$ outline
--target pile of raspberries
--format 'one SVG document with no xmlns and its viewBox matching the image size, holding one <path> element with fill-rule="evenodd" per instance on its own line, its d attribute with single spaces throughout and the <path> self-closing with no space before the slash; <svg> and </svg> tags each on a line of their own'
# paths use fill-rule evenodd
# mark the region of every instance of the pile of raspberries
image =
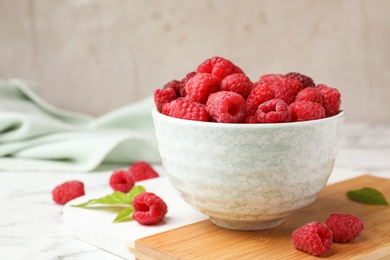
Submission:
<svg viewBox="0 0 390 260">
<path fill-rule="evenodd" d="M 160 89 L 156 89 L 154 93 L 154 100 L 158 111 L 165 115 L 177 118 L 191 120 L 224 123 L 274 123 L 293 122 L 313 120 L 334 116 L 340 112 L 341 96 L 338 90 L 323 84 L 315 84 L 311 77 L 295 72 L 291 72 L 284 74 L 263 74 L 257 82 L 252 82 L 242 69 L 229 60 L 222 57 L 216 56 L 206 60 L 198 66 L 196 70 L 189 73 L 181 80 L 173 80 L 167 83 Z"/>
</svg>

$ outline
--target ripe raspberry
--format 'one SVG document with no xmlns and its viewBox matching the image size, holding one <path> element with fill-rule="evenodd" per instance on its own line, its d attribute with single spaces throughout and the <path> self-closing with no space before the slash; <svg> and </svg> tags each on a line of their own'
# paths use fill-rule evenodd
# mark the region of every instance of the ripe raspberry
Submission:
<svg viewBox="0 0 390 260">
<path fill-rule="evenodd" d="M 265 74 L 260 77 L 258 82 L 254 83 L 257 85 L 263 85 L 270 86 L 277 81 L 284 78 L 285 77 L 281 74 Z"/>
<path fill-rule="evenodd" d="M 196 71 L 192 71 L 194 72 L 187 73 L 185 77 L 181 80 L 180 89 L 180 95 L 177 97 L 185 97 L 186 95 L 186 93 L 185 86 L 189 79 L 190 79 L 198 73 Z"/>
<path fill-rule="evenodd" d="M 296 248 L 303 251 L 315 256 L 322 256 L 328 252 L 332 244 L 332 233 L 328 227 L 324 224 L 320 222 L 310 222 L 292 232 L 292 242 L 295 247 Z"/>
<path fill-rule="evenodd" d="M 176 96 L 177 97 L 181 96 L 180 95 L 180 93 L 181 85 L 182 85 L 181 81 L 174 79 L 176 80 L 172 80 L 165 84 L 162 89 L 165 90 L 163 89 L 173 88 L 175 90 Z"/>
<path fill-rule="evenodd" d="M 281 99 L 287 103 L 288 105 L 295 101 L 295 98 L 298 93 L 302 90 L 302 82 L 301 84 L 298 80 L 291 78 L 283 78 L 273 83 L 270 87 L 275 93 L 275 98 L 277 98 Z"/>
<path fill-rule="evenodd" d="M 210 94 L 214 93 L 220 90 L 220 84 L 218 78 L 210 74 L 204 73 L 198 73 L 190 79 L 188 81 L 185 86 L 186 96 L 189 100 L 200 103 L 205 104 Z"/>
<path fill-rule="evenodd" d="M 315 87 L 320 90 L 322 96 L 323 102 L 323 106 L 325 110 L 326 117 L 329 117 L 338 114 L 340 110 L 341 100 L 341 95 L 339 91 L 335 88 L 329 87 L 323 84 L 319 84 Z"/>
<path fill-rule="evenodd" d="M 293 103 L 289 105 L 291 117 L 291 122 L 306 121 L 320 119 L 325 117 L 325 112 L 324 108 L 317 103 L 315 103 L 311 101 L 299 101 Z"/>
<path fill-rule="evenodd" d="M 311 87 L 315 87 L 315 84 L 312 78 L 308 76 L 301 74 L 297 72 L 290 72 L 286 74 L 283 76 L 290 78 L 292 78 L 296 79 L 302 83 L 303 87 L 304 88 Z"/>
<path fill-rule="evenodd" d="M 244 73 L 234 73 L 236 74 L 231 74 L 227 76 L 222 80 L 220 89 L 223 91 L 230 91 L 235 92 L 241 95 L 245 99 L 247 98 L 252 88 L 253 83 L 250 80 Z"/>
<path fill-rule="evenodd" d="M 256 118 L 258 122 L 263 123 L 277 123 L 288 122 L 290 119 L 290 113 L 288 105 L 282 100 L 280 99 L 271 99 L 259 105 L 259 106 L 256 112 Z"/>
<path fill-rule="evenodd" d="M 177 118 L 200 121 L 209 121 L 210 116 L 208 112 L 207 112 L 204 104 L 199 104 L 201 103 L 194 102 L 185 98 L 178 98 L 164 105 L 162 110 L 162 114 Z"/>
<path fill-rule="evenodd" d="M 170 88 L 162 89 L 156 89 L 154 93 L 154 101 L 159 112 L 163 111 L 162 110 L 162 107 L 167 103 L 168 103 L 177 98 L 176 93 L 174 88 L 168 87 Z"/>
<path fill-rule="evenodd" d="M 296 95 L 295 101 L 311 101 L 319 104 L 322 106 L 323 103 L 321 94 L 319 90 L 319 89 L 312 87 L 308 87 L 303 89 Z"/>
<path fill-rule="evenodd" d="M 139 223 L 143 225 L 151 225 L 157 223 L 163 219 L 168 212 L 168 208 L 165 202 L 159 197 L 153 193 L 149 192 L 144 192 L 134 197 L 133 202 L 134 211 L 133 215 L 133 219 Z"/>
<path fill-rule="evenodd" d="M 241 95 L 234 92 L 226 91 L 219 91 L 219 92 L 211 94 L 206 104 L 206 109 L 209 113 L 217 122 L 222 123 L 240 123 L 244 121 L 246 117 L 246 104 L 245 100 Z"/>
<path fill-rule="evenodd" d="M 68 181 L 61 184 L 55 187 L 52 191 L 52 197 L 54 201 L 58 204 L 59 204 L 63 205 L 72 200 L 81 196 L 85 195 L 84 189 L 84 185 L 82 182 L 75 180 L 71 181 Z"/>
<path fill-rule="evenodd" d="M 135 183 L 135 179 L 130 175 L 129 171 L 125 170 L 115 170 L 111 175 L 109 180 L 109 184 L 111 188 L 115 191 L 118 191 L 126 193 L 128 192 L 134 187 Z"/>
<path fill-rule="evenodd" d="M 136 181 L 140 181 L 153 178 L 159 177 L 159 175 L 148 162 L 142 161 L 137 161 L 130 166 L 128 170 L 130 174 L 131 177 Z"/>
<path fill-rule="evenodd" d="M 225 59 L 226 58 L 216 56 L 208 59 L 198 66 L 197 71 L 197 72 L 202 73 L 208 73 L 213 75 L 217 77 L 219 81 L 221 81 L 227 76 L 231 74 L 241 72 L 243 71 L 229 60 Z"/>
<path fill-rule="evenodd" d="M 257 85 L 257 86 L 253 88 L 246 100 L 247 112 L 249 116 L 254 115 L 258 107 L 261 103 L 263 103 L 268 100 L 275 98 L 275 94 L 273 90 L 272 90 L 266 85 Z"/>
<path fill-rule="evenodd" d="M 361 219 L 354 215 L 345 213 L 335 213 L 330 215 L 326 220 L 326 224 L 333 233 L 333 242 L 345 243 L 353 240 L 360 235 L 364 227 L 364 223 Z"/>
</svg>

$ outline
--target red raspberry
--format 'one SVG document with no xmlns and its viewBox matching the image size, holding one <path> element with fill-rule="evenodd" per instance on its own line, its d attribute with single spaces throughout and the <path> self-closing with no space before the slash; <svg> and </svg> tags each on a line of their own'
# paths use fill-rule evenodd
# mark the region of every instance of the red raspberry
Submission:
<svg viewBox="0 0 390 260">
<path fill-rule="evenodd" d="M 323 103 L 321 94 L 319 90 L 319 89 L 312 87 L 308 87 L 303 89 L 296 95 L 295 101 L 311 101 L 319 104 L 322 106 Z"/>
<path fill-rule="evenodd" d="M 63 205 L 72 200 L 81 196 L 85 195 L 84 189 L 84 185 L 82 182 L 75 180 L 71 181 L 68 181 L 61 184 L 56 187 L 52 190 L 52 197 L 54 201 L 58 204 L 59 204 Z"/>
<path fill-rule="evenodd" d="M 326 117 L 329 117 L 338 114 L 340 110 L 341 100 L 341 95 L 339 91 L 335 88 L 329 87 L 323 84 L 319 84 L 315 87 L 320 90 L 322 96 L 323 102 L 323 106 L 325 110 Z"/>
<path fill-rule="evenodd" d="M 268 100 L 275 98 L 275 94 L 273 90 L 272 90 L 266 85 L 256 85 L 258 86 L 254 87 L 249 95 L 246 100 L 247 112 L 249 116 L 254 115 L 258 107 L 261 103 L 263 103 Z"/>
<path fill-rule="evenodd" d="M 199 104 L 201 103 L 194 102 L 185 98 L 178 98 L 178 99 L 171 101 L 171 102 L 164 105 L 162 110 L 162 114 L 177 118 L 200 121 L 209 121 L 210 116 L 208 112 L 207 112 L 204 104 Z"/>
<path fill-rule="evenodd" d="M 219 91 L 219 92 L 211 94 L 206 104 L 206 109 L 209 113 L 217 122 L 222 123 L 240 123 L 244 121 L 246 117 L 246 104 L 245 100 L 241 95 L 234 92 L 226 91 Z"/>
<path fill-rule="evenodd" d="M 226 58 L 216 56 L 208 59 L 198 66 L 197 71 L 197 72 L 202 73 L 208 73 L 213 75 L 217 77 L 219 81 L 221 81 L 227 76 L 231 74 L 236 73 L 242 72 L 243 71 L 229 60 L 225 59 Z"/>
<path fill-rule="evenodd" d="M 151 225 L 160 222 L 165 216 L 167 214 L 168 208 L 165 202 L 159 197 L 153 193 L 149 192 L 144 192 L 134 197 L 133 202 L 134 211 L 133 215 L 133 219 L 139 223 L 143 225 Z"/>
<path fill-rule="evenodd" d="M 324 224 L 320 222 L 310 222 L 292 232 L 292 242 L 295 247 L 296 248 L 303 251 L 315 256 L 322 256 L 328 252 L 332 244 L 332 233 L 330 229 Z"/>
<path fill-rule="evenodd" d="M 312 78 L 308 76 L 301 74 L 297 72 L 290 72 L 286 74 L 285 73 L 284 77 L 292 78 L 296 79 L 302 83 L 303 87 L 304 88 L 311 87 L 315 87 L 315 84 Z"/>
<path fill-rule="evenodd" d="M 288 105 L 282 100 L 280 99 L 271 99 L 259 105 L 259 106 L 256 112 L 256 118 L 258 122 L 263 123 L 277 123 L 288 122 L 290 119 L 290 113 Z"/>
<path fill-rule="evenodd" d="M 205 104 L 210 94 L 214 93 L 220 90 L 220 84 L 218 78 L 210 74 L 204 73 L 199 73 L 189 79 L 185 86 L 186 95 L 186 99 L 187 98 L 195 102 Z"/>
<path fill-rule="evenodd" d="M 257 87 L 257 85 L 263 85 L 270 86 L 277 81 L 284 78 L 285 77 L 281 74 L 265 74 L 261 76 L 258 82 L 255 83 Z"/>
<path fill-rule="evenodd" d="M 181 80 L 180 91 L 180 96 L 185 98 L 186 94 L 185 86 L 189 79 L 190 79 L 198 73 L 196 71 L 192 71 L 194 72 L 187 73 L 185 77 Z"/>
<path fill-rule="evenodd" d="M 128 170 L 130 174 L 135 181 L 140 181 L 153 178 L 159 177 L 159 175 L 149 163 L 144 161 L 137 161 L 130 166 Z"/>
<path fill-rule="evenodd" d="M 115 191 L 118 191 L 126 193 L 130 191 L 134 186 L 135 185 L 135 181 L 127 170 L 115 170 L 111 175 L 109 180 L 109 184 L 111 188 Z"/>
<path fill-rule="evenodd" d="M 177 98 L 175 89 L 173 88 L 167 88 L 165 89 L 156 89 L 154 93 L 154 101 L 159 112 L 163 111 L 162 110 L 162 107 L 167 103 L 168 103 Z"/>
<path fill-rule="evenodd" d="M 306 121 L 320 119 L 325 117 L 325 112 L 324 108 L 317 103 L 315 103 L 311 101 L 299 101 L 293 103 L 289 105 L 291 117 L 291 122 Z"/>
<path fill-rule="evenodd" d="M 175 91 L 177 97 L 181 96 L 180 95 L 180 89 L 182 88 L 181 84 L 182 85 L 181 81 L 174 79 L 176 80 L 172 80 L 165 84 L 162 89 L 165 90 L 163 89 L 173 88 Z"/>
<path fill-rule="evenodd" d="M 270 87 L 275 93 L 275 98 L 277 98 L 281 99 L 287 103 L 288 105 L 295 101 L 295 98 L 298 93 L 302 90 L 302 82 L 301 84 L 298 80 L 291 78 L 283 78 L 273 83 Z"/>
<path fill-rule="evenodd" d="M 353 240 L 360 235 L 364 227 L 364 223 L 361 219 L 354 215 L 345 213 L 336 213 L 329 215 L 325 223 L 333 233 L 333 242 L 345 243 Z"/>
<path fill-rule="evenodd" d="M 241 95 L 245 99 L 247 98 L 252 88 L 253 83 L 250 80 L 244 73 L 234 73 L 236 74 L 231 74 L 227 76 L 222 80 L 220 89 L 223 91 L 230 91 L 235 92 Z"/>
</svg>

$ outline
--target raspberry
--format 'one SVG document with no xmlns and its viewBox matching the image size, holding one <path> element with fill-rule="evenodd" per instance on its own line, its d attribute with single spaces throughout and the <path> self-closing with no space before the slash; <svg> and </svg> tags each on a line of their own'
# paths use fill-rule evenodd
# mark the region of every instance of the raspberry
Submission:
<svg viewBox="0 0 390 260">
<path fill-rule="evenodd" d="M 325 112 L 324 108 L 317 103 L 315 103 L 311 101 L 299 101 L 293 103 L 289 105 L 291 117 L 291 121 L 295 122 L 300 121 L 304 121 L 320 119 L 325 117 Z"/>
<path fill-rule="evenodd" d="M 171 101 L 171 102 L 164 105 L 162 110 L 162 114 L 177 118 L 200 121 L 209 121 L 210 116 L 208 112 L 207 112 L 204 104 L 199 104 L 201 103 L 194 102 L 185 98 L 178 98 L 178 99 Z"/>
<path fill-rule="evenodd" d="M 168 103 L 177 98 L 176 92 L 174 88 L 168 87 L 170 88 L 160 89 L 156 89 L 154 93 L 154 101 L 159 112 L 163 111 L 162 110 L 162 107 L 167 103 Z"/>
<path fill-rule="evenodd" d="M 209 113 L 217 122 L 224 123 L 239 123 L 244 121 L 246 117 L 246 106 L 245 99 L 241 95 L 234 92 L 226 91 L 220 91 L 216 93 L 211 94 L 206 104 L 206 109 Z"/>
<path fill-rule="evenodd" d="M 206 103 L 207 100 L 209 95 L 216 92 L 220 90 L 220 84 L 218 78 L 210 74 L 204 73 L 199 73 L 189 79 L 185 86 L 186 95 L 186 99 L 187 98 L 195 102 L 202 103 L 202 104 Z"/>
<path fill-rule="evenodd" d="M 353 240 L 360 235 L 364 227 L 364 223 L 361 219 L 354 215 L 345 213 L 335 213 L 328 216 L 326 220 L 326 224 L 333 233 L 333 242 L 345 243 Z"/>
<path fill-rule="evenodd" d="M 245 99 L 247 98 L 252 88 L 253 83 L 250 80 L 244 73 L 234 73 L 236 74 L 231 74 L 227 76 L 221 81 L 221 84 L 220 89 L 223 91 L 230 91 L 235 92 L 241 95 Z"/>
<path fill-rule="evenodd" d="M 71 181 L 68 181 L 61 184 L 55 187 L 52 191 L 52 197 L 54 201 L 58 204 L 59 204 L 63 205 L 72 200 L 81 196 L 85 195 L 84 189 L 84 185 L 82 182 L 75 180 Z"/>
<path fill-rule="evenodd" d="M 332 244 L 332 233 L 330 229 L 324 224 L 320 222 L 310 222 L 292 232 L 292 242 L 295 247 L 296 248 L 303 251 L 315 256 L 322 256 L 328 252 Z"/>
<path fill-rule="evenodd" d="M 335 88 L 329 87 L 323 84 L 319 84 L 315 87 L 320 90 L 322 96 L 323 102 L 323 106 L 325 110 L 326 117 L 329 117 L 335 115 L 340 111 L 341 99 L 341 95 L 339 91 Z"/>
<path fill-rule="evenodd" d="M 312 87 L 308 87 L 303 89 L 296 95 L 295 101 L 311 101 L 319 104 L 322 106 L 323 103 L 321 94 L 319 90 L 319 89 Z"/>
<path fill-rule="evenodd" d="M 288 105 L 282 100 L 280 99 L 271 99 L 259 105 L 259 106 L 256 112 L 256 118 L 258 122 L 263 123 L 277 123 L 288 122 L 290 119 L 290 113 Z"/>
<path fill-rule="evenodd" d="M 285 77 L 281 74 L 265 74 L 261 76 L 258 82 L 254 83 L 257 85 L 265 85 L 269 86 L 276 82 L 277 81 L 284 78 Z"/>
<path fill-rule="evenodd" d="M 181 80 L 180 89 L 180 95 L 178 95 L 178 97 L 180 96 L 185 98 L 186 94 L 185 86 L 189 79 L 190 79 L 198 73 L 196 71 L 192 71 L 194 72 L 187 73 L 185 77 Z"/>
<path fill-rule="evenodd" d="M 246 100 L 247 112 L 249 116 L 254 115 L 257 109 L 260 104 L 275 97 L 274 91 L 270 89 L 267 85 L 256 85 L 258 86 L 254 87 L 249 95 Z"/>
<path fill-rule="evenodd" d="M 168 208 L 165 202 L 159 197 L 153 193 L 149 192 L 144 192 L 134 197 L 133 202 L 134 211 L 133 215 L 133 219 L 139 223 L 143 225 L 151 225 L 160 222 L 165 216 L 167 214 Z"/>
<path fill-rule="evenodd" d="M 287 103 L 288 105 L 295 101 L 295 98 L 298 93 L 302 90 L 302 82 L 301 84 L 298 80 L 291 78 L 283 78 L 273 83 L 270 87 L 275 93 L 275 98 L 277 98 L 281 99 Z"/>
<path fill-rule="evenodd" d="M 230 61 L 222 57 L 220 57 L 216 56 L 208 59 L 198 66 L 197 71 L 197 72 L 202 73 L 208 73 L 213 75 L 217 77 L 219 81 L 221 81 L 227 76 L 234 73 L 241 72 L 242 74 L 242 70 Z"/>
<path fill-rule="evenodd" d="M 305 75 L 301 74 L 297 72 L 290 72 L 286 74 L 285 73 L 284 77 L 297 79 L 297 80 L 301 82 L 303 86 L 303 88 L 311 87 L 315 87 L 315 84 L 312 78 Z"/>
<path fill-rule="evenodd" d="M 118 191 L 126 193 L 130 191 L 133 187 L 135 184 L 135 180 L 130 175 L 129 171 L 123 170 L 115 170 L 111 175 L 109 180 L 109 184 L 110 186 L 114 191 Z"/>
<path fill-rule="evenodd" d="M 135 181 L 140 181 L 157 177 L 159 177 L 159 175 L 148 162 L 142 161 L 137 161 L 130 166 L 128 170 L 130 174 Z"/>
</svg>

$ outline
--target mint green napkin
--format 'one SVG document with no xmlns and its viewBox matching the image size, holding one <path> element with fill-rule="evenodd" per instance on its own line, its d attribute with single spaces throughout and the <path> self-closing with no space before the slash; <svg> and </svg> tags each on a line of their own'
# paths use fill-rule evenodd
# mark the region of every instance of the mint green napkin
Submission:
<svg viewBox="0 0 390 260">
<path fill-rule="evenodd" d="M 56 108 L 42 100 L 36 92 L 36 87 L 19 80 L 0 81 L 0 170 L 58 171 L 75 172 L 89 172 L 102 168 L 114 168 L 127 165 L 139 160 L 143 160 L 152 163 L 160 162 L 151 114 L 151 110 L 154 106 L 153 98 L 151 97 L 129 105 L 97 118 Z"/>
</svg>

